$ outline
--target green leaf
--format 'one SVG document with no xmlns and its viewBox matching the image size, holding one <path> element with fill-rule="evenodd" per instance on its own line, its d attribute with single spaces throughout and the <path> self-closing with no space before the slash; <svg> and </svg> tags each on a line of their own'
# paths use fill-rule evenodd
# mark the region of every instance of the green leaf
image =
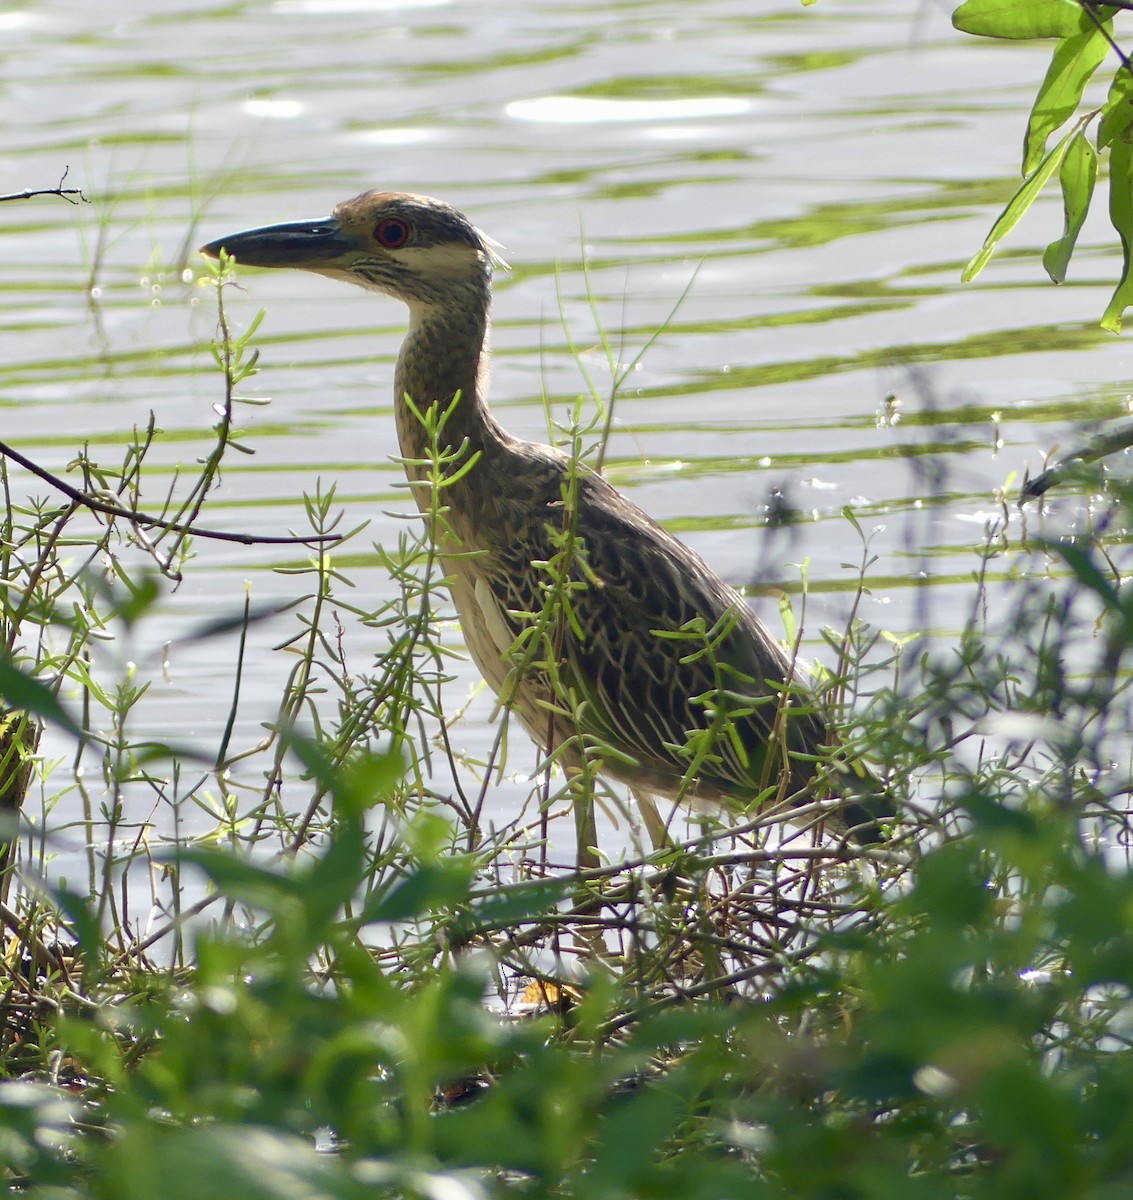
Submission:
<svg viewBox="0 0 1133 1200">
<path fill-rule="evenodd" d="M 1128 136 L 1133 126 L 1133 74 L 1123 68 L 1116 73 L 1110 86 L 1106 101 L 1101 111 L 1097 140 L 1098 150 L 1106 149 L 1117 136 Z"/>
<path fill-rule="evenodd" d="M 534 919 L 542 918 L 555 911 L 559 902 L 567 897 L 572 886 L 568 880 L 550 879 L 503 888 L 499 892 L 476 901 L 470 910 L 459 913 L 452 926 L 452 937 L 464 939 L 488 930 L 505 928 Z"/>
<path fill-rule="evenodd" d="M 1014 809 L 997 799 L 977 791 L 958 799 L 958 803 L 973 820 L 974 824 L 985 836 L 989 833 L 1013 833 L 1025 838 L 1034 838 L 1037 828 L 1037 821 L 1031 814 Z"/>
<path fill-rule="evenodd" d="M 255 864 L 227 850 L 199 847 L 191 847 L 169 856 L 180 864 L 190 863 L 200 868 L 222 894 L 231 899 L 248 903 L 277 915 L 282 901 L 292 903 L 296 892 L 296 883 L 290 875 Z"/>
<path fill-rule="evenodd" d="M 1065 222 L 1063 236 L 1049 244 L 1043 256 L 1043 264 L 1054 283 L 1062 283 L 1065 279 L 1068 264 L 1089 208 L 1097 178 L 1097 154 L 1082 130 L 1073 140 L 1067 150 L 1060 172 L 1060 184 L 1062 191 Z"/>
<path fill-rule="evenodd" d="M 157 1121 L 132 1121 L 103 1159 L 106 1177 L 114 1181 L 113 1193 L 121 1200 L 198 1200 L 202 1197 L 240 1196 L 243 1200 L 359 1200 L 377 1195 L 438 1195 L 442 1192 L 416 1191 L 412 1176 L 404 1188 L 395 1173 L 389 1188 L 364 1185 L 353 1178 L 344 1159 L 317 1151 L 310 1138 L 301 1138 L 285 1130 L 241 1124 L 205 1124 L 180 1128 L 165 1128 Z"/>
<path fill-rule="evenodd" d="M 58 726 L 77 738 L 83 734 L 79 725 L 63 707 L 54 692 L 41 682 L 19 669 L 9 655 L 0 655 L 0 695 L 7 706 L 23 711 L 44 721 Z"/>
<path fill-rule="evenodd" d="M 1093 117 L 1092 113 L 1083 117 L 1043 160 L 1039 167 L 1023 182 L 992 227 L 981 249 L 966 266 L 961 276 L 962 282 L 970 282 L 979 274 L 994 252 L 996 245 L 1017 223 L 1038 196 L 1045 185 L 1060 167 L 1072 141 L 1079 135 Z"/>
<path fill-rule="evenodd" d="M 1108 52 L 1108 42 L 1101 29 L 1092 26 L 1084 33 L 1061 40 L 1055 48 L 1049 68 L 1037 95 L 1030 116 L 1024 142 L 1023 175 L 1028 175 L 1036 169 L 1045 153 L 1048 137 L 1073 116 L 1088 82 Z"/>
<path fill-rule="evenodd" d="M 1048 543 L 1050 550 L 1059 555 L 1066 563 L 1082 586 L 1089 589 L 1109 612 L 1120 614 L 1122 609 L 1120 596 L 1114 583 L 1098 566 L 1093 556 L 1079 545 L 1071 542 Z"/>
<path fill-rule="evenodd" d="M 1114 137 L 1110 145 L 1109 184 L 1109 212 L 1111 223 L 1121 239 L 1123 252 L 1122 276 L 1101 319 L 1101 326 L 1115 333 L 1120 333 L 1123 313 L 1133 302 L 1133 145 L 1130 140 L 1130 131 L 1127 129 Z"/>
<path fill-rule="evenodd" d="M 62 914 L 66 917 L 77 940 L 80 949 L 90 962 L 96 962 L 104 948 L 102 933 L 95 908 L 94 900 L 90 896 L 70 890 L 63 884 L 53 890 L 55 903 Z"/>
<path fill-rule="evenodd" d="M 967 0 L 953 12 L 952 23 L 957 30 L 973 35 L 1007 39 L 1064 38 L 1079 33 L 1089 21 L 1076 0 Z"/>
<path fill-rule="evenodd" d="M 53 1158 L 75 1155 L 75 1132 L 84 1118 L 79 1099 L 68 1095 L 57 1086 L 24 1079 L 0 1081 L 0 1151 L 10 1178 L 36 1172 L 36 1178 L 45 1177 L 50 1168 L 46 1165 Z M 40 1191 L 43 1196 L 53 1189 L 44 1186 Z"/>
<path fill-rule="evenodd" d="M 117 575 L 124 587 L 108 589 L 109 597 L 113 602 L 109 616 L 121 619 L 127 628 L 133 628 L 138 622 L 152 611 L 155 605 L 161 598 L 161 585 L 156 573 L 147 572 L 140 575 L 136 580 L 127 575 L 125 569 L 119 566 Z"/>
<path fill-rule="evenodd" d="M 365 751 L 350 759 L 335 776 L 333 791 L 337 814 L 359 816 L 381 804 L 391 796 L 405 773 L 405 758 L 399 749 L 389 748 L 382 751 Z"/>
<path fill-rule="evenodd" d="M 674 1133 L 678 1123 L 695 1096 L 686 1072 L 676 1071 L 675 1076 L 660 1084 L 652 1082 L 636 1089 L 604 1107 L 599 1137 L 593 1150 L 594 1161 L 587 1171 L 587 1178 L 593 1185 L 595 1194 L 612 1196 L 641 1194 L 635 1185 L 646 1177 L 650 1167 L 656 1161 L 662 1143 Z"/>
<path fill-rule="evenodd" d="M 338 821 L 326 851 L 309 866 L 295 874 L 296 893 L 303 907 L 309 928 L 318 940 L 340 910 L 358 889 L 361 881 L 365 848 L 362 822 L 356 819 Z"/>
<path fill-rule="evenodd" d="M 470 858 L 452 858 L 439 865 L 425 865 L 369 899 L 359 918 L 359 924 L 407 920 L 439 907 L 447 907 L 466 900 L 474 871 L 474 861 Z"/>
</svg>

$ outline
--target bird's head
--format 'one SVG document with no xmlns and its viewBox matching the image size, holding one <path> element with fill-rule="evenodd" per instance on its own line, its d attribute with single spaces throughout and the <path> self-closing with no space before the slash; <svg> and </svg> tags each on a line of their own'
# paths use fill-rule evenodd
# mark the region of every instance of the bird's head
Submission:
<svg viewBox="0 0 1133 1200">
<path fill-rule="evenodd" d="M 244 266 L 306 269 L 396 297 L 414 308 L 451 304 L 470 289 L 487 294 L 493 266 L 502 262 L 489 239 L 453 207 L 429 197 L 407 193 L 370 191 L 338 205 L 329 218 L 262 227 L 220 238 L 201 247 L 201 253 L 217 259 L 222 249 Z"/>
</svg>

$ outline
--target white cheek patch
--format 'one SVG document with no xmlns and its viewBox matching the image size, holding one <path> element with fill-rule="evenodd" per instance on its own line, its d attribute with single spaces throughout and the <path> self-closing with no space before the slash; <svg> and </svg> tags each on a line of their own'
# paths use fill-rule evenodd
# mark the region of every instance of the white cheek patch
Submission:
<svg viewBox="0 0 1133 1200">
<path fill-rule="evenodd" d="M 364 280 L 360 279 L 356 271 L 332 266 L 314 267 L 310 268 L 313 272 L 329 278 L 357 285 L 367 286 Z"/>
<path fill-rule="evenodd" d="M 432 280 L 439 280 L 449 277 L 464 279 L 468 278 L 471 263 L 476 257 L 476 251 L 470 246 L 456 241 L 430 246 L 409 246 L 390 253 L 390 257 L 414 273 Z"/>
</svg>

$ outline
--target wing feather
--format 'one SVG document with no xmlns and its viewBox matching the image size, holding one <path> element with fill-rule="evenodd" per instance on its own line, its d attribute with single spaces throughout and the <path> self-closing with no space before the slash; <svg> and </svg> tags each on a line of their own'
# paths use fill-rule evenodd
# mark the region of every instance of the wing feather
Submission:
<svg viewBox="0 0 1133 1200">
<path fill-rule="evenodd" d="M 714 711 L 723 703 L 732 715 L 705 755 L 697 773 L 701 792 L 740 796 L 778 778 L 776 730 L 788 711 L 786 743 L 793 753 L 813 756 L 826 738 L 826 728 L 811 703 L 785 699 L 786 681 L 793 678 L 805 690 L 790 659 L 737 592 L 722 582 L 698 555 L 625 500 L 599 477 L 584 473 L 580 481 L 577 520 L 579 546 L 570 577 L 577 587 L 569 594 L 574 621 L 564 623 L 558 642 L 561 675 L 584 703 L 581 710 L 582 732 L 637 760 L 638 771 L 611 766 L 612 773 L 671 792 L 678 789 L 690 763 L 690 744 L 713 728 Z M 550 560 L 555 555 L 550 521 L 561 514 L 560 471 L 548 473 L 544 492 L 527 508 L 524 533 L 497 547 L 490 585 L 515 632 L 543 606 L 539 569 L 532 571 L 532 559 Z M 802 787 L 814 771 L 809 762 L 791 757 L 792 784 Z"/>
</svg>

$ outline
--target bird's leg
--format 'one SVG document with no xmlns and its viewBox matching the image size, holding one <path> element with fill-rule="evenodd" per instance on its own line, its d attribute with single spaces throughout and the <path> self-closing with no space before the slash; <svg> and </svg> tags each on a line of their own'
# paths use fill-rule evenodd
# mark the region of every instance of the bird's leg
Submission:
<svg viewBox="0 0 1133 1200">
<path fill-rule="evenodd" d="M 593 796 L 594 774 L 593 767 L 588 766 L 574 747 L 568 745 L 561 748 L 559 761 L 566 776 L 576 825 L 577 859 L 580 871 L 598 867 L 600 862 L 597 850 L 597 838 Z"/>
<path fill-rule="evenodd" d="M 584 769 L 568 766 L 567 771 L 576 828 L 578 866 L 582 871 L 598 867 L 600 863 L 597 847 L 597 838 L 593 797 L 593 779 L 588 777 Z"/>
</svg>

